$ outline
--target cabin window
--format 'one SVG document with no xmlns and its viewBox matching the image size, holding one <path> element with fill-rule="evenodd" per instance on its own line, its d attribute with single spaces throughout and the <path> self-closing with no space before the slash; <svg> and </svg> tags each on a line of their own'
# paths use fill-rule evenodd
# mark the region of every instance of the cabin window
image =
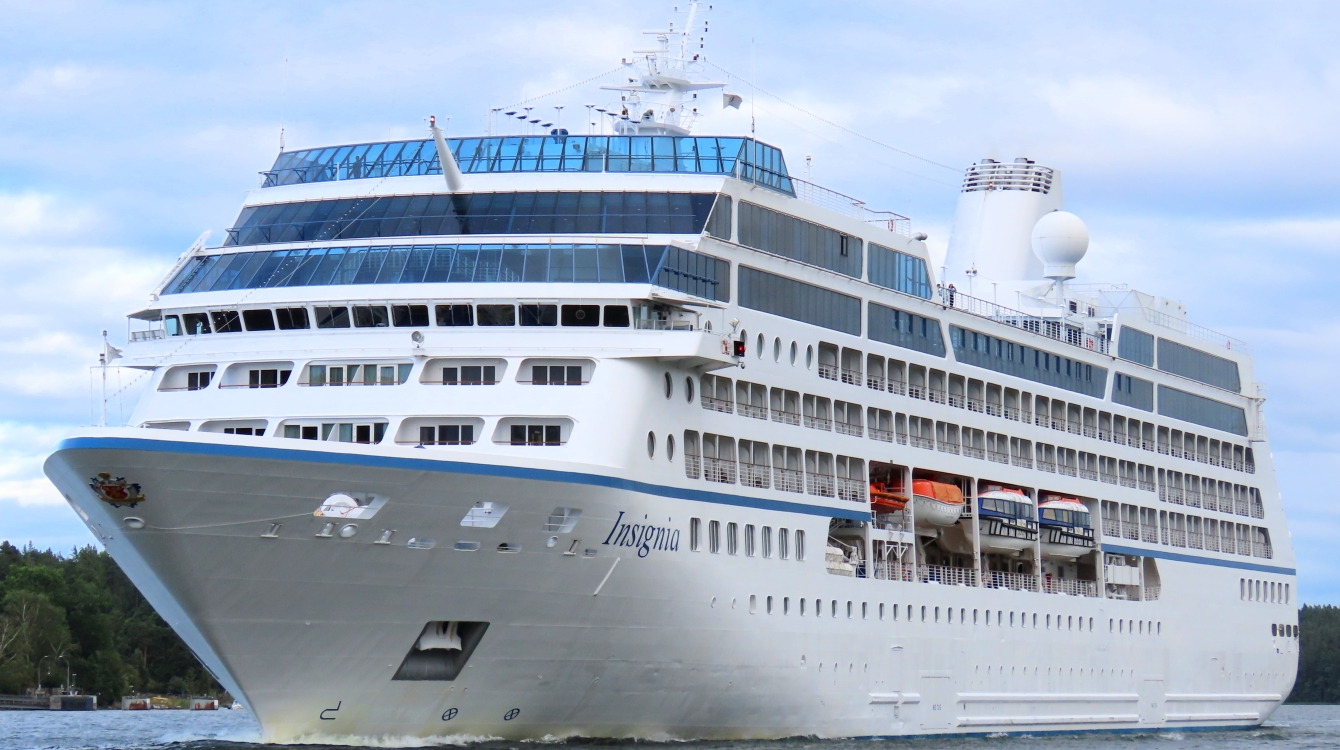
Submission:
<svg viewBox="0 0 1340 750">
<path fill-rule="evenodd" d="M 728 522 L 726 530 L 726 544 L 727 554 L 732 555 L 736 555 L 738 551 L 738 525 L 734 522 Z"/>
<path fill-rule="evenodd" d="M 720 552 L 721 541 L 720 536 L 720 522 L 716 520 L 709 521 L 708 532 L 708 536 L 709 552 L 715 554 Z"/>
<path fill-rule="evenodd" d="M 374 327 L 388 327 L 390 323 L 386 306 L 353 306 L 353 313 L 354 325 L 361 328 Z"/>
<path fill-rule="evenodd" d="M 561 325 L 569 327 L 595 327 L 600 325 L 600 305 L 561 305 Z"/>
<path fill-rule="evenodd" d="M 395 327 L 425 327 L 429 326 L 428 307 L 424 305 L 392 305 L 392 322 Z"/>
<path fill-rule="evenodd" d="M 274 388 L 286 384 L 291 372 L 287 369 L 250 369 L 249 373 L 248 388 Z"/>
<path fill-rule="evenodd" d="M 800 561 L 804 561 L 805 547 L 805 532 L 802 530 L 796 530 L 794 539 L 795 543 L 795 560 Z"/>
<path fill-rule="evenodd" d="M 701 546 L 701 519 L 697 518 L 690 518 L 690 550 L 695 552 L 700 550 Z"/>
<path fill-rule="evenodd" d="M 253 436 L 263 436 L 266 428 L 238 427 L 226 427 L 222 430 L 224 434 L 229 434 Z"/>
<path fill-rule="evenodd" d="M 745 524 L 744 539 L 745 555 L 752 558 L 755 554 L 755 526 L 752 524 Z"/>
<path fill-rule="evenodd" d="M 183 324 L 185 331 L 188 335 L 196 335 L 209 334 L 213 332 L 207 314 L 203 313 L 186 313 L 182 315 Z"/>
<path fill-rule="evenodd" d="M 207 388 L 210 384 L 213 372 L 209 371 L 202 371 L 200 372 L 189 372 L 187 375 L 187 389 L 192 391 Z"/>
<path fill-rule="evenodd" d="M 435 313 L 436 325 L 444 327 L 466 327 L 474 325 L 474 315 L 472 306 L 468 304 L 440 304 L 435 306 Z"/>
<path fill-rule="evenodd" d="M 784 560 L 789 558 L 789 530 L 781 527 L 778 531 L 778 558 Z"/>
<path fill-rule="evenodd" d="M 492 385 L 497 383 L 495 365 L 465 365 L 463 366 L 443 366 L 442 371 L 442 385 Z"/>
<path fill-rule="evenodd" d="M 319 306 L 314 308 L 318 329 L 346 329 L 351 327 L 348 307 L 323 307 Z"/>
<path fill-rule="evenodd" d="M 510 428 L 510 445 L 554 446 L 561 445 L 561 425 L 532 425 L 512 424 Z"/>
<path fill-rule="evenodd" d="M 604 318 L 603 325 L 606 327 L 613 327 L 626 328 L 630 326 L 630 319 L 628 307 L 625 305 L 606 305 L 604 308 Z"/>
<path fill-rule="evenodd" d="M 767 558 L 771 558 L 772 554 L 772 528 L 766 525 L 762 527 L 761 539 L 762 557 Z"/>
<path fill-rule="evenodd" d="M 419 429 L 419 445 L 472 445 L 475 441 L 474 424 L 451 424 L 449 425 L 422 425 Z"/>
<path fill-rule="evenodd" d="M 581 365 L 532 365 L 531 383 L 535 385 L 583 385 Z"/>
<path fill-rule="evenodd" d="M 305 330 L 310 328 L 307 308 L 301 307 L 294 307 L 292 308 L 279 308 L 275 310 L 275 314 L 279 330 Z"/>
<path fill-rule="evenodd" d="M 536 304 L 522 304 L 520 308 L 520 326 L 541 327 L 557 326 L 558 321 L 558 305 Z"/>
</svg>

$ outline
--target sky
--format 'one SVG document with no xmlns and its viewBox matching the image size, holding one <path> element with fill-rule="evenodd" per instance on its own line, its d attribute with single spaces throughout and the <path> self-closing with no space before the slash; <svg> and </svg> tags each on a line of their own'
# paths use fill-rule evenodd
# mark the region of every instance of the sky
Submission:
<svg viewBox="0 0 1340 750">
<path fill-rule="evenodd" d="M 1333 44 L 1340 13 L 1335 3 L 908 1 L 815 3 L 720 0 L 708 14 L 707 57 L 745 102 L 739 110 L 708 111 L 696 132 L 756 136 L 783 149 L 791 170 L 825 186 L 911 217 L 936 255 L 945 252 L 962 168 L 982 158 L 1030 157 L 1063 172 L 1066 208 L 1084 218 L 1093 240 L 1078 281 L 1117 282 L 1186 303 L 1192 321 L 1251 342 L 1266 393 L 1270 443 L 1299 561 L 1301 602 L 1340 604 L 1340 564 L 1331 553 L 1340 525 L 1328 495 L 1340 470 L 1340 404 L 1336 264 L 1340 251 L 1340 46 Z M 673 18 L 674 2 L 347 2 L 119 3 L 0 0 L 0 294 L 0 348 L 11 376 L 0 380 L 0 539 L 64 551 L 94 540 L 40 472 L 42 462 L 68 429 L 97 420 L 95 365 L 103 329 L 114 344 L 125 341 L 125 313 L 141 308 L 178 256 L 208 229 L 215 245 L 284 142 L 289 149 L 425 135 L 428 114 L 447 119 L 448 135 L 482 134 L 490 108 L 522 104 L 578 133 L 586 132 L 586 104 L 609 105 L 613 96 L 585 80 L 609 72 Z M 111 421 L 128 416 L 139 383 L 133 370 L 109 373 Z"/>
</svg>

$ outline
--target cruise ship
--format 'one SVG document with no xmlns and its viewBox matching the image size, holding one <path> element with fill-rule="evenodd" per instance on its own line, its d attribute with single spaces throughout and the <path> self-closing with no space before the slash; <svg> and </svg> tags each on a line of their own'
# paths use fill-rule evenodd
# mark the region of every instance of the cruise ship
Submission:
<svg viewBox="0 0 1340 750">
<path fill-rule="evenodd" d="M 1179 302 L 1117 284 L 1077 284 L 1089 232 L 1063 205 L 1060 171 L 1028 159 L 982 160 L 965 169 L 948 254 L 939 269 L 909 219 L 792 175 L 782 151 L 749 135 L 709 136 L 690 129 L 710 108 L 737 104 L 702 55 L 706 9 L 689 2 L 677 23 L 629 60 L 585 136 L 517 111 L 496 113 L 522 134 L 448 138 L 434 122 L 421 139 L 281 151 L 216 247 L 198 241 L 128 319 L 123 365 L 139 370 L 148 386 L 126 425 L 80 428 L 46 462 L 46 472 L 84 522 L 219 682 L 254 711 L 266 742 L 409 737 L 731 739 L 1247 728 L 1262 724 L 1292 690 L 1298 660 L 1295 563 L 1263 423 L 1263 397 L 1248 345 L 1193 323 Z"/>
</svg>

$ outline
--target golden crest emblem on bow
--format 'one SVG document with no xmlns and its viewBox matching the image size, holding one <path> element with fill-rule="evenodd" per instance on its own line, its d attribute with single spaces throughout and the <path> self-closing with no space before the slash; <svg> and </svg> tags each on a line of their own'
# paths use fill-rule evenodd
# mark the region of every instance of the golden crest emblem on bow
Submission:
<svg viewBox="0 0 1340 750">
<path fill-rule="evenodd" d="M 137 483 L 130 483 L 123 477 L 112 478 L 108 472 L 101 472 L 95 477 L 91 479 L 90 487 L 101 500 L 115 507 L 134 507 L 146 499 L 141 490 L 141 485 Z"/>
</svg>

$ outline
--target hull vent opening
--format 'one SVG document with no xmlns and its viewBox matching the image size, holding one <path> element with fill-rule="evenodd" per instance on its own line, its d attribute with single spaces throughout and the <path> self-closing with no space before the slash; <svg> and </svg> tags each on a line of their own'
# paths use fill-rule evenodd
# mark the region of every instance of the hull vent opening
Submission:
<svg viewBox="0 0 1340 750">
<path fill-rule="evenodd" d="M 450 681 L 456 679 L 478 645 L 488 627 L 489 622 L 467 621 L 430 621 L 424 628 L 406 655 L 399 668 L 392 679 L 408 681 Z"/>
</svg>

